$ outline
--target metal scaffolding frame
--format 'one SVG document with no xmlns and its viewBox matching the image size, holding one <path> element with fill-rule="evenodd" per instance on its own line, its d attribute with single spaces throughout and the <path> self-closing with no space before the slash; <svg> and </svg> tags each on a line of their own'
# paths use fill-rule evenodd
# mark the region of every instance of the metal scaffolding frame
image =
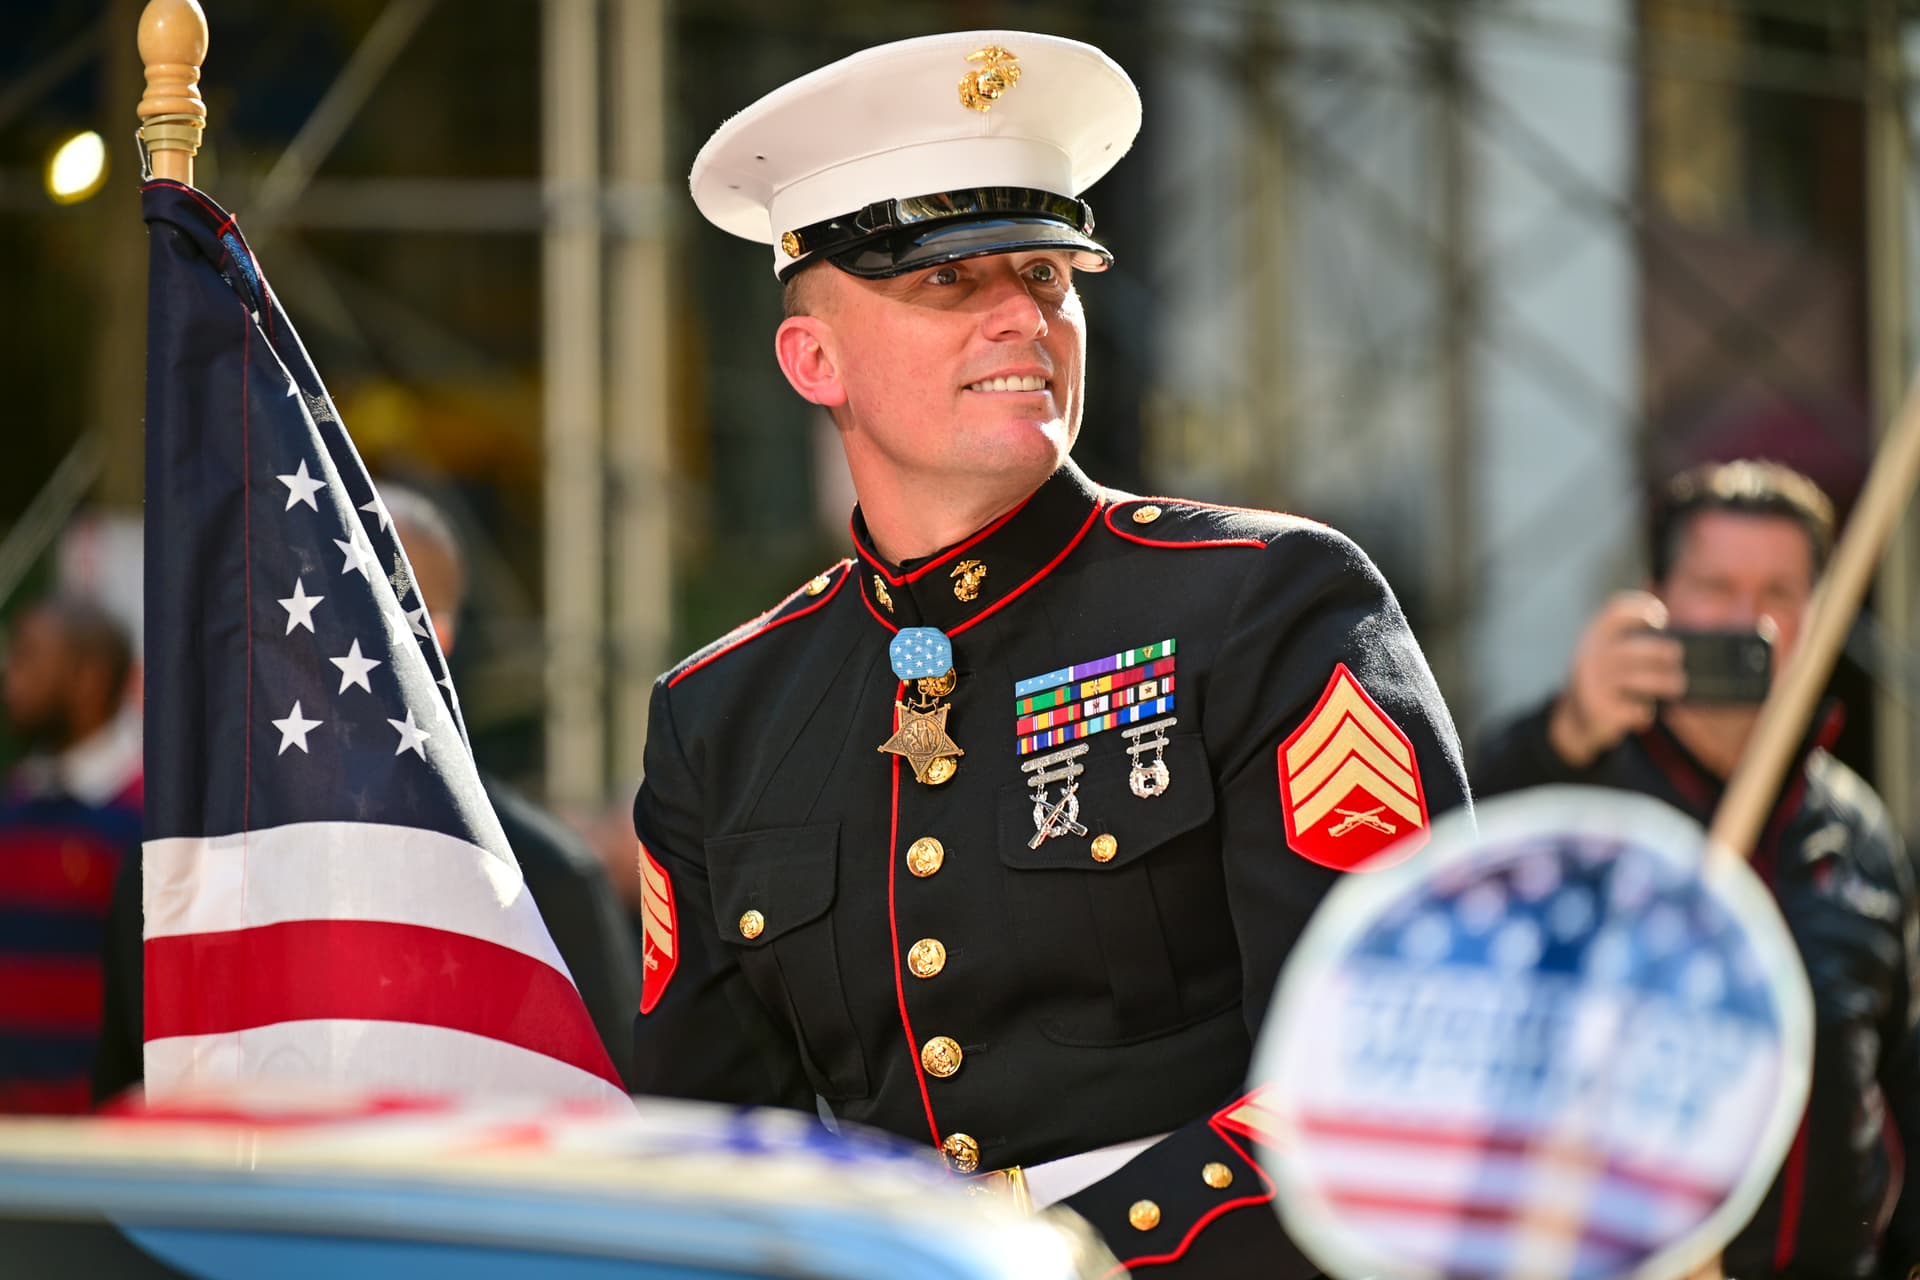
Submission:
<svg viewBox="0 0 1920 1280">
<path fill-rule="evenodd" d="M 1246 280 L 1268 303 L 1253 319 L 1270 359 L 1250 363 L 1224 392 L 1252 406 L 1270 488 L 1284 475 L 1301 425 L 1318 405 L 1359 403 L 1378 393 L 1381 367 L 1418 360 L 1439 374 L 1432 418 L 1446 438 L 1439 523 L 1424 538 L 1435 667 L 1470 712 L 1478 700 L 1463 657 L 1475 602 L 1490 571 L 1468 473 L 1478 408 L 1473 362 L 1489 358 L 1523 371 L 1586 419 L 1644 443 L 1656 428 L 1635 398 L 1594 380 L 1551 330 L 1507 312 L 1487 284 L 1493 269 L 1550 268 L 1584 227 L 1628 233 L 1657 269 L 1668 298 L 1774 387 L 1791 389 L 1806 379 L 1780 333 L 1754 313 L 1792 305 L 1797 282 L 1786 277 L 1741 300 L 1693 267 L 1631 193 L 1598 188 L 1541 129 L 1478 84 L 1463 44 L 1476 24 L 1555 53 L 1649 73 L 1862 102 L 1868 118 L 1871 363 L 1875 420 L 1885 422 L 1913 359 L 1914 116 L 1909 41 L 1918 5 L 1890 0 L 1814 13 L 1796 0 L 1743 0 L 1739 10 L 1858 39 L 1860 58 L 1750 45 L 1731 69 L 1720 47 L 1597 24 L 1556 4 L 1226 0 L 1199 5 L 1239 38 L 1207 38 L 1150 10 L 1157 59 L 1206 67 L 1250 95 L 1263 129 L 1247 139 L 1256 192 L 1218 239 L 1250 249 Z M 524 180 L 329 176 L 324 157 L 431 10 L 433 0 L 401 0 L 376 20 L 292 144 L 261 182 L 226 184 L 258 237 L 283 236 L 286 265 L 321 279 L 330 270 L 302 260 L 295 231 L 351 228 L 540 235 L 545 265 L 544 344 L 547 788 L 554 802 L 588 806 L 625 790 L 639 770 L 650 679 L 669 659 L 675 482 L 667 447 L 669 332 L 666 277 L 674 223 L 666 214 L 671 18 L 662 0 L 542 0 L 542 174 Z M 1340 198 L 1370 250 L 1433 277 L 1442 306 L 1372 327 L 1341 367 L 1304 374 L 1290 357 L 1299 324 L 1287 308 L 1287 247 L 1260 223 L 1305 187 Z M 1337 85 L 1358 108 L 1389 89 L 1434 105 L 1426 124 L 1437 175 L 1438 216 L 1382 186 L 1343 146 L 1340 113 L 1306 118 L 1277 90 L 1290 79 Z M 1916 826 L 1905 783 L 1920 755 L 1908 697 L 1917 646 L 1916 534 L 1911 520 L 1881 578 L 1873 644 L 1860 645 L 1884 693 L 1878 747 L 1887 794 L 1904 829 Z M 1557 194 L 1538 222 L 1496 242 L 1472 243 L 1475 154 L 1496 154 Z M 1399 24 L 1401 35 L 1386 51 L 1294 36 L 1294 15 L 1337 8 Z M 98 28 L 70 40 L 39 78 L 0 93 L 0 119 L 23 110 L 66 67 L 100 50 Z M 1509 540 L 1550 547 L 1564 492 L 1547 491 Z M 777 40 L 793 18 L 741 0 L 744 39 Z M 1034 26 L 1086 30 L 1086 12 L 1067 3 L 1023 15 Z M 1123 261 L 1101 288 L 1151 299 L 1154 288 Z M 809 16 L 808 27 L 858 38 L 862 12 Z M 924 3 L 901 19 L 951 26 L 949 5 Z M 26 524 L 0 546 L 0 561 L 19 560 Z M 1182 193 L 1162 189 L 1152 197 L 1171 216 Z M 1671 6 L 1722 10 L 1721 0 L 1665 0 Z"/>
</svg>

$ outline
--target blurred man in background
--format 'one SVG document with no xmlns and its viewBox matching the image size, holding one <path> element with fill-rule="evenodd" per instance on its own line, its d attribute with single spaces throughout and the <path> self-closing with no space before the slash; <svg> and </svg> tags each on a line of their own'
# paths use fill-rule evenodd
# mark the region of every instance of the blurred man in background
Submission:
<svg viewBox="0 0 1920 1280">
<path fill-rule="evenodd" d="M 101 944 L 112 887 L 122 864 L 138 860 L 141 835 L 141 742 L 137 717 L 121 714 L 135 660 L 127 630 L 103 608 L 77 597 L 59 596 L 28 605 L 9 632 L 3 683 L 7 723 L 31 753 L 10 776 L 0 810 L 0 1112 L 76 1112 L 86 1110 L 102 1004 Z"/>
<path fill-rule="evenodd" d="M 623 1081 L 631 1079 L 631 1022 L 638 1004 L 640 983 L 637 953 L 627 920 L 600 861 L 575 834 L 497 778 L 480 769 L 483 787 L 520 866 L 528 889 Z M 452 522 L 425 494 L 396 484 L 381 484 L 378 490 L 408 559 L 421 602 L 425 604 L 444 654 L 452 656 L 468 585 L 465 558 Z M 141 1079 L 141 911 L 137 862 L 116 892 L 107 959 L 109 990 L 100 1069 L 95 1076 L 95 1097 L 103 1101 Z"/>
<path fill-rule="evenodd" d="M 1920 1256 L 1905 1228 L 1888 1220 L 1900 1187 L 1900 1153 L 1920 1137 L 1920 1033 L 1913 984 L 1920 971 L 1920 918 L 1912 866 L 1882 804 L 1867 783 L 1826 751 L 1839 727 L 1837 708 L 1827 708 L 1803 745 L 1752 857 L 1777 900 L 1809 972 L 1817 1012 L 1813 1086 L 1803 1124 L 1779 1177 L 1754 1220 L 1725 1252 L 1727 1275 L 1754 1276 L 1872 1276 L 1885 1232 L 1885 1267 L 1902 1276 Z M 1792 650 L 1834 538 L 1832 504 L 1808 478 L 1777 464 L 1744 461 L 1689 470 L 1666 486 L 1652 526 L 1650 590 L 1617 594 L 1591 621 L 1576 646 L 1565 687 L 1546 704 L 1491 737 L 1473 779 L 1482 796 L 1560 781 L 1607 786 L 1653 795 L 1707 822 L 1755 727 L 1764 681 L 1748 701 L 1704 700 L 1705 685 L 1728 674 L 1697 663 L 1690 678 L 1679 631 L 1771 634 L 1776 677 Z"/>
</svg>

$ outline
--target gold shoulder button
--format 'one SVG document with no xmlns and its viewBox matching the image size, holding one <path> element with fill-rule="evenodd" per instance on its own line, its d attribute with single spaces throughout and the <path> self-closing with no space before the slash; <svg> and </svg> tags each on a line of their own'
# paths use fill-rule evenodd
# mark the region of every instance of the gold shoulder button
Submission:
<svg viewBox="0 0 1920 1280">
<path fill-rule="evenodd" d="M 1208 1162 L 1201 1171 L 1201 1178 L 1208 1187 L 1218 1190 L 1226 1189 L 1233 1183 L 1233 1173 L 1226 1164 L 1218 1162 Z"/>
<path fill-rule="evenodd" d="M 1144 1232 L 1149 1231 L 1158 1226 L 1161 1220 L 1161 1211 L 1157 1203 L 1149 1199 L 1143 1199 L 1133 1203 L 1128 1210 L 1128 1220 L 1135 1229 Z"/>
<path fill-rule="evenodd" d="M 1161 517 L 1164 509 L 1154 504 L 1146 504 L 1134 510 L 1131 518 L 1135 523 L 1144 525 L 1152 523 Z"/>
<path fill-rule="evenodd" d="M 830 584 L 830 578 L 824 573 L 809 580 L 804 589 L 806 594 L 811 597 L 816 597 L 824 592 Z"/>
</svg>

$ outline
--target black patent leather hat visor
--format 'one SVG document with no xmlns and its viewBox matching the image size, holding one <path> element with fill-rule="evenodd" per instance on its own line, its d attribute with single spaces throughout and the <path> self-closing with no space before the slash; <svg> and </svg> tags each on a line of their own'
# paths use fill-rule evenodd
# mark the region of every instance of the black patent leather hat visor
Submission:
<svg viewBox="0 0 1920 1280">
<path fill-rule="evenodd" d="M 943 222 L 892 229 L 821 255 L 839 269 L 860 278 L 880 279 L 974 257 L 1025 250 L 1064 250 L 1071 253 L 1073 268 L 1082 271 L 1104 271 L 1112 262 L 1112 254 L 1094 238 L 1075 227 L 1049 218 L 1000 215 L 951 219 Z M 797 269 L 816 259 L 807 259 L 780 273 L 783 281 Z"/>
</svg>

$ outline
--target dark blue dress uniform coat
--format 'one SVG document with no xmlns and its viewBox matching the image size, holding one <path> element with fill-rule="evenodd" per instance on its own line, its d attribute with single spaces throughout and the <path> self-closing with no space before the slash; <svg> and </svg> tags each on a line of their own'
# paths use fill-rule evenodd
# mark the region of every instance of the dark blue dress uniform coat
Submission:
<svg viewBox="0 0 1920 1280">
<path fill-rule="evenodd" d="M 1458 737 L 1403 615 L 1375 566 L 1339 532 L 1299 518 L 1103 491 L 1069 462 L 1015 512 L 941 554 L 907 566 L 882 562 L 854 516 L 856 555 L 661 677 L 654 690 L 644 780 L 634 807 L 647 893 L 646 987 L 635 1033 L 636 1084 L 644 1092 L 812 1109 L 930 1142 L 962 1171 L 1030 1165 L 1152 1135 L 1171 1135 L 1069 1201 L 1135 1270 L 1214 1276 L 1310 1274 L 1280 1231 L 1257 1147 L 1231 1121 L 1278 971 L 1345 859 L 1466 801 Z M 1079 738 L 1078 826 L 1035 845 L 1035 796 L 1018 751 L 1017 681 L 1174 641 L 1156 693 L 1171 698 L 1164 793 L 1141 797 L 1130 784 L 1129 740 L 1119 728 Z M 951 638 L 957 679 L 945 728 L 964 753 L 944 785 L 921 784 L 907 760 L 876 749 L 894 733 L 902 689 L 887 652 L 897 628 L 935 626 Z M 1317 724 L 1344 706 L 1368 739 Z M 1333 786 L 1346 797 L 1302 798 L 1307 781 Z"/>
</svg>

